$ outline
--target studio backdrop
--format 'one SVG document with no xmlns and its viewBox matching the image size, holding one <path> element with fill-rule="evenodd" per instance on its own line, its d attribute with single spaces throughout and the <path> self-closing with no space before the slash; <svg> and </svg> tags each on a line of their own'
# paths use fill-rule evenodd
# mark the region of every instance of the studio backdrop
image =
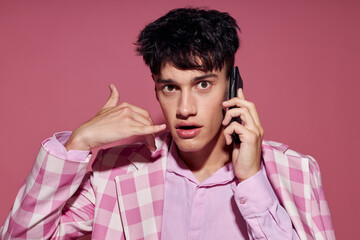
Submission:
<svg viewBox="0 0 360 240">
<path fill-rule="evenodd" d="M 206 7 L 228 12 L 237 20 L 241 30 L 241 46 L 236 56 L 236 61 L 244 81 L 245 97 L 256 104 L 265 132 L 265 139 L 286 143 L 293 149 L 316 158 L 321 168 L 323 183 L 331 213 L 337 239 L 354 239 L 358 223 L 359 175 L 359 103 L 360 49 L 359 18 L 360 6 L 358 1 L 244 1 L 218 0 L 204 1 L 142 1 L 138 0 L 118 1 L 37 1 L 15 1 L 0 1 L 0 154 L 0 187 L 1 195 L 0 221 L 2 225 L 18 191 L 33 163 L 42 141 L 59 131 L 72 130 L 94 115 L 106 101 L 109 95 L 108 85 L 113 82 L 120 90 L 120 101 L 126 101 L 148 110 L 156 123 L 164 121 L 154 93 L 154 86 L 150 72 L 140 57 L 136 56 L 134 43 L 139 32 L 145 25 L 174 8 L 191 6 Z"/>
</svg>

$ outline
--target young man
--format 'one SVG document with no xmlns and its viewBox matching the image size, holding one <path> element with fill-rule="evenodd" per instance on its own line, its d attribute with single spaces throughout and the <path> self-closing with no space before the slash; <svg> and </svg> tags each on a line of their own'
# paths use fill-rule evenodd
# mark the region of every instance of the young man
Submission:
<svg viewBox="0 0 360 240">
<path fill-rule="evenodd" d="M 60 133 L 45 141 L 24 186 L 20 190 L 10 214 L 0 232 L 1 239 L 59 239 L 77 238 L 91 233 L 93 239 L 334 239 L 330 216 L 322 189 L 318 166 L 314 159 L 289 150 L 286 145 L 263 141 L 263 130 L 254 104 L 246 100 L 240 88 L 236 98 L 226 100 L 230 72 L 239 44 L 236 21 L 226 13 L 211 10 L 191 9 L 175 9 L 149 25 L 140 33 L 137 43 L 137 50 L 151 70 L 157 98 L 161 106 L 169 131 L 157 137 L 153 135 L 165 130 L 166 125 L 154 125 L 147 111 L 128 103 L 118 104 L 119 94 L 115 86 L 110 85 L 111 95 L 104 107 L 91 119 L 73 131 Z M 85 173 L 91 149 L 135 135 L 146 135 L 146 143 L 115 147 L 100 151 L 93 165 L 93 172 Z M 235 132 L 239 137 L 242 144 L 234 144 L 231 136 Z M 229 122 L 233 117 L 240 117 L 243 123 Z"/>
</svg>

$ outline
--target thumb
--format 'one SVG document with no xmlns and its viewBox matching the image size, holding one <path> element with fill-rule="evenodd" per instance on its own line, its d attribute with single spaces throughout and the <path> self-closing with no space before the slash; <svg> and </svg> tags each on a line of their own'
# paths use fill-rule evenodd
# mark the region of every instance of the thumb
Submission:
<svg viewBox="0 0 360 240">
<path fill-rule="evenodd" d="M 114 107 L 117 106 L 119 99 L 120 98 L 119 93 L 115 85 L 114 84 L 110 84 L 109 86 L 111 93 L 110 91 L 110 96 L 108 100 L 105 104 L 102 109 L 110 107 Z"/>
</svg>

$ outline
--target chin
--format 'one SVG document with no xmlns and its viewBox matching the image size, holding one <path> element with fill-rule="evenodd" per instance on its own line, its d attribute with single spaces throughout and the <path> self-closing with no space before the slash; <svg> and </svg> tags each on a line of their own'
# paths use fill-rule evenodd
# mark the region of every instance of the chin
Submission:
<svg viewBox="0 0 360 240">
<path fill-rule="evenodd" d="M 202 150 L 202 149 L 207 145 L 202 142 L 196 139 L 181 139 L 174 137 L 174 141 L 176 144 L 179 151 L 184 152 L 197 152 Z"/>
</svg>

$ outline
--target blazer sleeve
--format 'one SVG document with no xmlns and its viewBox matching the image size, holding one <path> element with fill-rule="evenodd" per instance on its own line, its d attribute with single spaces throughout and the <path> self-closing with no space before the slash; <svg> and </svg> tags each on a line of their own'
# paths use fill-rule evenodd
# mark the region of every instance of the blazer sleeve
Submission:
<svg viewBox="0 0 360 240">
<path fill-rule="evenodd" d="M 315 159 L 309 155 L 305 155 L 290 149 L 287 145 L 270 141 L 263 141 L 263 158 L 268 179 L 280 202 L 290 216 L 293 226 L 301 240 L 331 240 L 335 239 L 334 231 L 332 226 L 330 213 L 323 189 L 319 166 Z"/>
<path fill-rule="evenodd" d="M 90 233 L 92 229 L 95 197 L 91 184 L 92 172 L 86 174 L 87 166 L 89 162 L 91 155 L 87 157 L 86 161 L 78 162 L 59 158 L 49 152 L 42 145 L 35 162 L 30 172 L 18 193 L 13 206 L 4 224 L 0 230 L 0 239 L 63 239 L 76 238 Z"/>
<path fill-rule="evenodd" d="M 310 231 L 312 232 L 314 239 L 324 239 L 331 240 L 335 239 L 335 236 L 332 224 L 331 217 L 328 205 L 325 196 L 322 183 L 320 169 L 318 164 L 316 160 L 310 156 L 306 156 L 310 158 L 310 165 L 309 169 L 310 175 L 311 197 L 311 209 L 312 227 Z"/>
</svg>

